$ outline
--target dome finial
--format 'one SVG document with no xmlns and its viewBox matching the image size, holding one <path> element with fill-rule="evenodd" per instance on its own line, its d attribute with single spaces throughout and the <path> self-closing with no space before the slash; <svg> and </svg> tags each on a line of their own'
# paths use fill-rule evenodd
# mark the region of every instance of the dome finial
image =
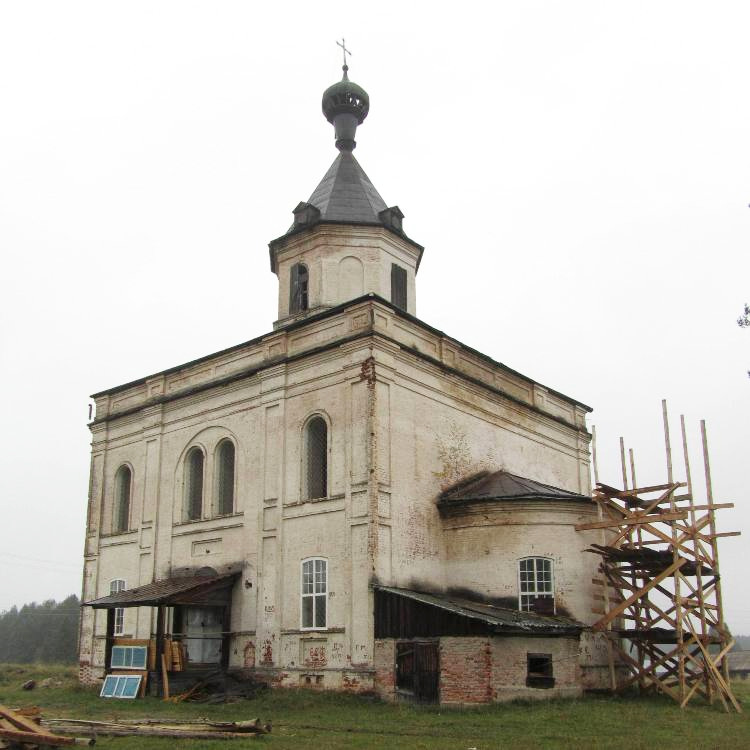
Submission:
<svg viewBox="0 0 750 750">
<path fill-rule="evenodd" d="M 346 56 L 353 54 L 345 47 L 345 40 L 342 36 L 341 42 L 335 42 L 342 48 L 344 64 L 342 68 L 343 72 L 342 80 L 327 89 L 323 95 L 322 106 L 323 112 L 327 120 L 334 125 L 335 131 L 337 148 L 342 151 L 352 151 L 356 146 L 355 136 L 357 125 L 363 122 L 369 112 L 369 97 L 366 91 L 356 84 L 350 81 L 348 77 L 348 68 Z"/>
</svg>

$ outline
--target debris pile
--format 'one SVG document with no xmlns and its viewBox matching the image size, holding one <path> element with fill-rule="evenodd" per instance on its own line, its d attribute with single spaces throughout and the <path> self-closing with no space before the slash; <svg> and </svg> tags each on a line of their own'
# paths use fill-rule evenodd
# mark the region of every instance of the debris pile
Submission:
<svg viewBox="0 0 750 750">
<path fill-rule="evenodd" d="M 257 738 L 271 732 L 271 723 L 263 723 L 259 718 L 243 721 L 221 722 L 199 718 L 190 720 L 168 719 L 149 719 L 105 721 L 66 719 L 50 719 L 43 722 L 44 726 L 65 734 L 79 734 L 92 737 L 101 736 L 121 737 L 130 736 L 144 736 L 167 737 L 178 739 L 247 739 L 253 737 Z"/>
<path fill-rule="evenodd" d="M 186 701 L 208 704 L 231 703 L 241 700 L 254 698 L 258 692 L 266 689 L 267 685 L 260 683 L 238 678 L 230 674 L 219 672 L 213 672 L 198 680 L 185 690 L 163 700 L 176 703 Z"/>
<path fill-rule="evenodd" d="M 54 734 L 45 727 L 40 726 L 41 717 L 39 709 L 35 707 L 30 709 L 20 710 L 12 710 L 0 704 L 0 748 L 35 747 L 50 748 L 77 745 L 91 746 L 96 743 L 94 738 L 65 737 Z M 74 731 L 70 734 L 79 734 Z"/>
</svg>

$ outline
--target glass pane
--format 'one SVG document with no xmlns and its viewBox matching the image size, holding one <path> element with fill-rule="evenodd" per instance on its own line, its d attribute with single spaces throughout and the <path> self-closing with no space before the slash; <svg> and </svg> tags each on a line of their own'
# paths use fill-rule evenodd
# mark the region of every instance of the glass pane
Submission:
<svg viewBox="0 0 750 750">
<path fill-rule="evenodd" d="M 302 628 L 313 627 L 313 596 L 306 596 L 302 598 Z"/>
<path fill-rule="evenodd" d="M 112 697 L 114 694 L 115 687 L 117 683 L 117 678 L 109 674 L 105 679 L 105 680 L 100 693 L 100 697 Z"/>
<path fill-rule="evenodd" d="M 124 666 L 125 660 L 125 649 L 122 647 L 116 646 L 112 648 L 111 657 L 111 666 L 115 668 Z"/>
<path fill-rule="evenodd" d="M 315 597 L 315 627 L 326 627 L 326 609 L 327 597 L 324 595 Z"/>
<path fill-rule="evenodd" d="M 122 693 L 122 698 L 134 698 L 136 697 L 141 680 L 140 676 L 136 677 L 127 677 L 123 679 L 124 683 Z"/>
</svg>

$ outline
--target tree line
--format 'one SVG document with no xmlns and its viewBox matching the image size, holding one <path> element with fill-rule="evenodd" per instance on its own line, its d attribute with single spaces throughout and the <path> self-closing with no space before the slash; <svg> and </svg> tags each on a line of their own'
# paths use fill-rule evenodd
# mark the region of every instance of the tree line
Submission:
<svg viewBox="0 0 750 750">
<path fill-rule="evenodd" d="M 41 603 L 26 604 L 19 608 L 14 605 L 10 610 L 0 613 L 0 663 L 75 663 L 77 659 L 77 644 L 80 602 L 76 595 L 71 595 L 62 601 L 48 600 Z"/>
</svg>

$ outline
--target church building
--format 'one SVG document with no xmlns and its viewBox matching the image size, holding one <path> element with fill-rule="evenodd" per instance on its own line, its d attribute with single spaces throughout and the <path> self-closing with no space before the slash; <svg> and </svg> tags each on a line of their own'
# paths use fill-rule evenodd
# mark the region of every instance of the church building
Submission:
<svg viewBox="0 0 750 750">
<path fill-rule="evenodd" d="M 596 520 L 596 507 L 590 498 L 588 407 L 509 368 L 428 325 L 416 316 L 417 276 L 425 249 L 406 233 L 401 209 L 384 201 L 354 156 L 356 130 L 369 113 L 369 94 L 349 79 L 346 64 L 342 80 L 324 91 L 322 111 L 334 128 L 338 155 L 308 200 L 297 204 L 290 229 L 269 244 L 271 270 L 278 278 L 278 311 L 271 331 L 251 341 L 95 394 L 80 641 L 80 681 L 93 685 L 114 669 L 113 648 L 141 644 L 149 647 L 148 690 L 163 688 L 170 672 L 220 669 L 277 686 L 374 692 L 385 698 L 461 704 L 529 697 L 572 696 L 607 684 L 607 653 L 602 640 L 586 627 L 594 621 L 597 557 L 583 551 L 600 537 L 573 527 Z M 178 643 L 185 659 L 171 658 Z"/>
</svg>

